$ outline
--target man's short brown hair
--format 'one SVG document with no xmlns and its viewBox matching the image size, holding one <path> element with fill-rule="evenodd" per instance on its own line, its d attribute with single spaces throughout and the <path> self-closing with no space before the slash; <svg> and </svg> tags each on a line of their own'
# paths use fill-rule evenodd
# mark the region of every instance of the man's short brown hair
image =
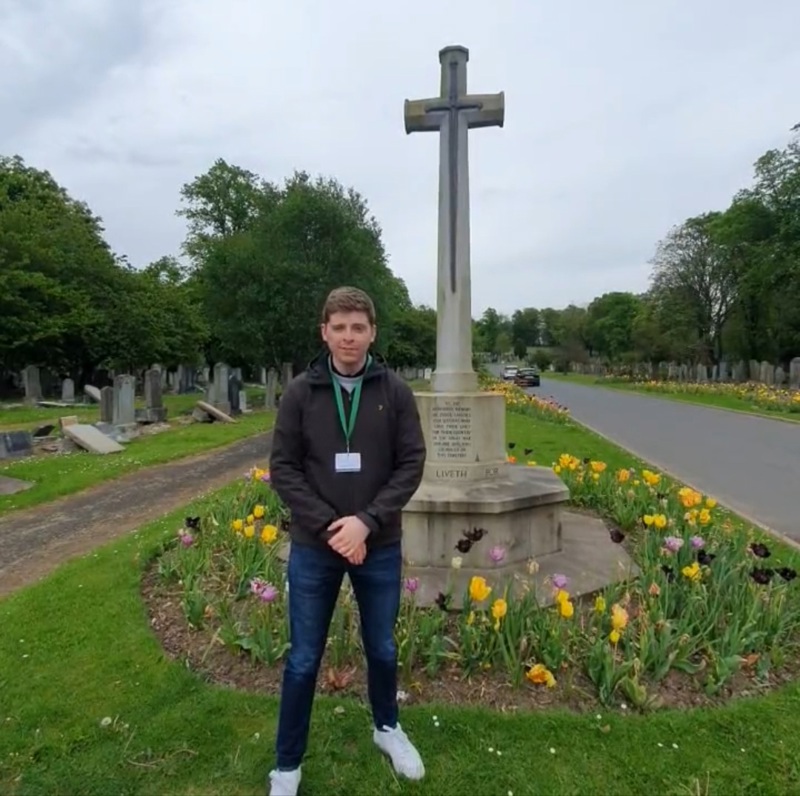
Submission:
<svg viewBox="0 0 800 796">
<path fill-rule="evenodd" d="M 322 315 L 322 322 L 327 324 L 331 315 L 338 312 L 346 313 L 351 312 L 363 312 L 367 315 L 370 325 L 374 326 L 376 322 L 376 313 L 374 303 L 367 293 L 357 287 L 344 286 L 335 289 L 330 292 L 324 304 Z"/>
</svg>

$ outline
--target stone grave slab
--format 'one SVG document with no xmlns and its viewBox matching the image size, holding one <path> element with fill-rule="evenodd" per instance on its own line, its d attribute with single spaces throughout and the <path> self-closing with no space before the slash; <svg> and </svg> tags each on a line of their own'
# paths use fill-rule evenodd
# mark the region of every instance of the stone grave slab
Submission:
<svg viewBox="0 0 800 796">
<path fill-rule="evenodd" d="M 120 444 L 104 434 L 98 429 L 91 425 L 83 424 L 78 423 L 64 427 L 63 431 L 66 436 L 73 441 L 80 447 L 90 452 L 98 454 L 107 454 L 112 453 L 121 452 L 125 449 Z"/>
<path fill-rule="evenodd" d="M 197 401 L 197 407 L 215 419 L 224 422 L 235 423 L 237 421 L 224 412 L 212 405 L 204 401 Z"/>
<path fill-rule="evenodd" d="M 0 432 L 0 459 L 7 459 L 11 458 L 24 457 L 32 454 L 33 450 L 33 437 L 29 431 L 19 430 L 12 431 Z"/>
<path fill-rule="evenodd" d="M 35 484 L 26 481 L 6 476 L 0 475 L 0 495 L 12 495 L 30 488 Z"/>
</svg>

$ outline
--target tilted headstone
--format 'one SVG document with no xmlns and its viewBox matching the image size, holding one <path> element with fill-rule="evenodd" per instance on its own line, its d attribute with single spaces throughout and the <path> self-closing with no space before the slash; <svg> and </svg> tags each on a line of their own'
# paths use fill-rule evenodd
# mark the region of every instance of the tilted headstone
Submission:
<svg viewBox="0 0 800 796">
<path fill-rule="evenodd" d="M 94 402 L 101 402 L 101 393 L 100 389 L 93 385 L 84 385 L 84 394 Z"/>
</svg>

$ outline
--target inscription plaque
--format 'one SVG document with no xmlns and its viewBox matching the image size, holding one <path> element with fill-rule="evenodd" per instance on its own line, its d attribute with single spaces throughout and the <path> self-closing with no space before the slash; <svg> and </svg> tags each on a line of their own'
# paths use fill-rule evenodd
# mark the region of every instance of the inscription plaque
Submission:
<svg viewBox="0 0 800 796">
<path fill-rule="evenodd" d="M 456 398 L 440 400 L 433 406 L 431 416 L 431 437 L 432 459 L 439 461 L 472 461 L 472 407 Z"/>
</svg>

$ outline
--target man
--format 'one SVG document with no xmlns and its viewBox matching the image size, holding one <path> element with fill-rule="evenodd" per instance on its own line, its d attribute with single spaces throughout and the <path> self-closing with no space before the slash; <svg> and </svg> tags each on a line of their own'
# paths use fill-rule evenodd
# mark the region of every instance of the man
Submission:
<svg viewBox="0 0 800 796">
<path fill-rule="evenodd" d="M 397 688 L 397 652 L 393 635 L 399 609 L 402 575 L 401 512 L 421 482 L 426 452 L 418 411 L 412 391 L 399 377 L 369 354 L 376 335 L 375 308 L 369 296 L 357 288 L 343 287 L 332 291 L 324 304 L 321 331 L 328 350 L 311 363 L 308 370 L 290 382 L 281 398 L 273 438 L 270 468 L 272 486 L 289 509 L 291 548 L 288 564 L 288 590 L 291 647 L 284 670 L 276 748 L 277 766 L 270 774 L 271 796 L 295 796 L 299 786 L 317 677 L 333 613 L 345 571 L 350 577 L 359 609 L 368 673 L 368 692 L 374 724 L 373 741 L 389 757 L 397 774 L 417 780 L 425 776 L 421 757 L 398 723 Z"/>
</svg>

